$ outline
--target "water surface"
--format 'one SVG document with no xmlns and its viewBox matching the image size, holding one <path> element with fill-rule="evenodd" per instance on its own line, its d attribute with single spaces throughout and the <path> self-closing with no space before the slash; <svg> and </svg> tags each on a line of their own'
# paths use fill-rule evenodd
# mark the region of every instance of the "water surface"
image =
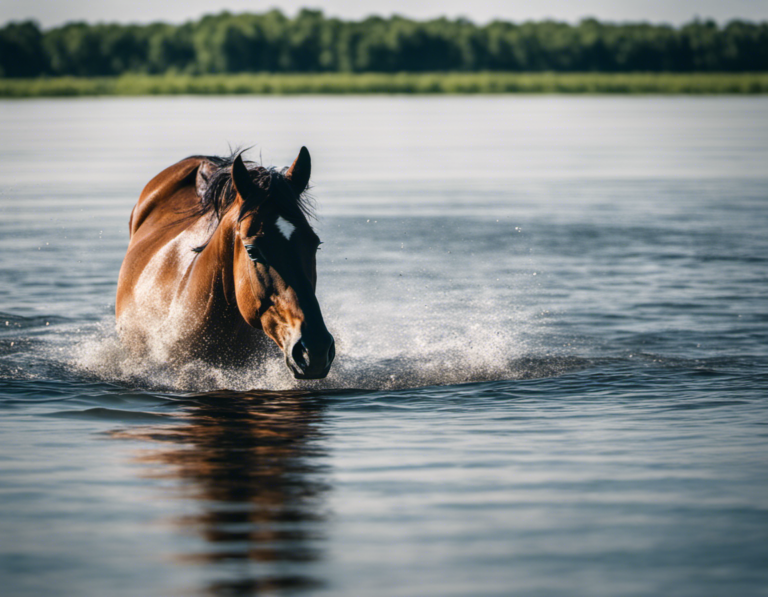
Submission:
<svg viewBox="0 0 768 597">
<path fill-rule="evenodd" d="M 0 101 L 0 552 L 0 579 L 4 595 L 531 595 L 768 595 L 768 318 L 766 314 L 768 242 L 768 98 L 437 97 L 433 98 L 195 98 Z M 303 144 L 312 152 L 318 230 L 325 243 L 319 256 L 319 297 L 339 352 L 331 375 L 322 382 L 295 382 L 278 358 L 239 369 L 217 369 L 192 363 L 176 368 L 126 353 L 113 333 L 116 276 L 127 245 L 127 217 L 143 185 L 162 168 L 190 154 L 226 153 L 229 145 L 254 145 L 250 157 L 285 167 Z"/>
</svg>

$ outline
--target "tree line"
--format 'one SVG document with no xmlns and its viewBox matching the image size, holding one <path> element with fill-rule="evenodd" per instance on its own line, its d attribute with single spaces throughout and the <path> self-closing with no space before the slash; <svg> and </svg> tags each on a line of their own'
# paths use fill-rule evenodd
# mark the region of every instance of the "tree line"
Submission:
<svg viewBox="0 0 768 597">
<path fill-rule="evenodd" d="M 159 23 L 140 25 L 71 23 L 44 31 L 31 21 L 6 24 L 0 31 L 0 77 L 75 76 L 113 76 L 128 73 L 174 73 L 197 74 L 260 72 L 436 72 L 440 71 L 579 72 L 768 72 L 768 22 L 733 21 L 721 27 L 713 21 L 696 20 L 679 27 L 641 23 L 613 24 L 587 18 L 576 25 L 553 21 L 516 23 L 497 21 L 481 26 L 464 19 L 416 21 L 398 16 L 349 21 L 325 17 L 322 12 L 304 9 L 292 19 L 276 10 L 261 14 L 233 14 L 225 12 L 178 25 Z"/>
</svg>

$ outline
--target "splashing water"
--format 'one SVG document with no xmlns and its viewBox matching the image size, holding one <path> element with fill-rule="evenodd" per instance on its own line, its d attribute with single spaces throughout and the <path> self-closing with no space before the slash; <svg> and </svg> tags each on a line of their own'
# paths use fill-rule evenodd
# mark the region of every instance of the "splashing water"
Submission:
<svg viewBox="0 0 768 597">
<path fill-rule="evenodd" d="M 263 389 L 273 390 L 350 388 L 371 389 L 390 389 L 539 376 L 574 366 L 574 361 L 563 358 L 543 357 L 537 360 L 528 359 L 530 340 L 526 339 L 532 325 L 528 314 L 521 312 L 497 316 L 500 306 L 487 301 L 479 301 L 473 305 L 463 305 L 462 311 L 466 321 L 460 321 L 455 313 L 416 315 L 389 313 L 384 318 L 382 304 L 374 308 L 378 323 L 373 325 L 355 321 L 347 308 L 345 320 L 334 305 L 326 315 L 330 330 L 337 342 L 337 356 L 330 373 L 325 380 L 295 380 L 288 370 L 280 350 L 270 341 L 263 356 L 256 356 L 245 366 L 219 367 L 194 359 L 181 363 L 167 364 L 153 357 L 152 353 L 137 354 L 124 345 L 114 331 L 114 319 L 106 319 L 94 331 L 78 341 L 71 364 L 76 371 L 105 380 L 180 391 L 240 390 Z"/>
</svg>

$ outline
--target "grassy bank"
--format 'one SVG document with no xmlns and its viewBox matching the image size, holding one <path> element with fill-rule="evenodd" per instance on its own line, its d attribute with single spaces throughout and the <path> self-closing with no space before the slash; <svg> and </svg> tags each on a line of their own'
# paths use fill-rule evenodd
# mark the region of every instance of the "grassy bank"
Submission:
<svg viewBox="0 0 768 597">
<path fill-rule="evenodd" d="M 128 75 L 112 78 L 78 78 L 68 77 L 25 79 L 0 79 L 0 97 L 11 98 L 68 96 L 123 96 L 201 94 L 209 95 L 244 94 L 272 95 L 315 94 L 478 94 L 523 93 L 615 94 L 768 94 L 768 73 L 724 74 L 697 74 L 532 73 L 425 73 L 373 74 L 325 73 L 321 74 L 256 74 L 192 76 L 188 75 Z"/>
</svg>

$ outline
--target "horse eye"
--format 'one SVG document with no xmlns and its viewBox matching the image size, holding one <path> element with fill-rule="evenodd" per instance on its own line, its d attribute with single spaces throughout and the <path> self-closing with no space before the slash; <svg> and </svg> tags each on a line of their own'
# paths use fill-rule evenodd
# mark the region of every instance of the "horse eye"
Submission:
<svg viewBox="0 0 768 597">
<path fill-rule="evenodd" d="M 261 252 L 255 244 L 251 244 L 247 245 L 244 244 L 244 248 L 245 248 L 248 255 L 251 260 L 257 263 L 261 263 L 267 266 L 267 262 L 266 260 Z"/>
</svg>

